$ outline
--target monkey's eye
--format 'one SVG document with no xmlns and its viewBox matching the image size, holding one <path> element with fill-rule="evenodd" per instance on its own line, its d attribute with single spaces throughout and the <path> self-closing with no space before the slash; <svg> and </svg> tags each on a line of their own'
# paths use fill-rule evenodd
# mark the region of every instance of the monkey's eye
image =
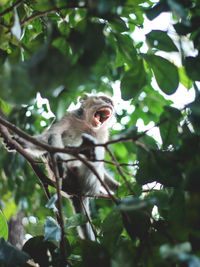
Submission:
<svg viewBox="0 0 200 267">
<path fill-rule="evenodd" d="M 81 108 L 80 107 L 77 111 L 77 114 L 80 118 L 83 114 L 83 109 Z"/>
<path fill-rule="evenodd" d="M 113 103 L 112 100 L 106 97 L 102 97 L 102 100 L 106 103 L 111 104 L 113 107 Z"/>
</svg>

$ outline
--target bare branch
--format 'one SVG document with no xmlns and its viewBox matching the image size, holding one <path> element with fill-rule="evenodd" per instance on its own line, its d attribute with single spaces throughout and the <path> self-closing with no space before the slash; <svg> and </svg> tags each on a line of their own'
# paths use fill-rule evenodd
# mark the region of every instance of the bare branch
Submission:
<svg viewBox="0 0 200 267">
<path fill-rule="evenodd" d="M 116 159 L 114 155 L 112 153 L 108 147 L 106 147 L 106 150 L 109 154 L 111 158 L 114 162 L 116 165 L 116 167 L 119 173 L 122 177 L 130 192 L 134 195 L 134 193 L 130 186 L 130 185 L 125 176 L 123 173 L 123 172 L 118 164 Z"/>
<path fill-rule="evenodd" d="M 43 171 L 38 165 L 39 164 L 35 163 L 35 159 L 20 146 L 10 135 L 6 127 L 0 125 L 0 130 L 2 137 L 8 140 L 8 142 L 14 145 L 17 152 L 23 156 L 29 163 L 33 169 L 40 181 L 44 188 L 46 194 L 48 198 L 50 198 L 50 194 L 48 190 L 48 185 L 55 187 L 55 186 L 54 182 L 45 175 Z"/>
<path fill-rule="evenodd" d="M 25 1 L 23 0 L 19 0 L 10 7 L 6 9 L 0 13 L 0 17 L 6 14 L 7 13 L 11 12 L 13 9 L 18 7 Z"/>
<path fill-rule="evenodd" d="M 25 25 L 26 23 L 30 22 L 35 19 L 38 18 L 39 18 L 52 13 L 59 12 L 65 9 L 70 9 L 79 8 L 84 9 L 82 8 L 87 8 L 87 6 L 64 6 L 62 7 L 55 7 L 51 9 L 41 12 L 39 12 L 25 19 L 21 22 L 21 27 Z"/>
<path fill-rule="evenodd" d="M 149 129 L 148 129 L 135 137 L 131 138 L 130 137 L 120 138 L 116 140 L 112 140 L 102 144 L 98 144 L 82 145 L 78 147 L 68 147 L 62 148 L 58 147 L 54 147 L 47 144 L 39 141 L 35 138 L 27 134 L 14 125 L 10 123 L 7 120 L 3 119 L 0 115 L 0 123 L 7 127 L 8 128 L 16 134 L 23 138 L 39 147 L 40 147 L 51 153 L 55 153 L 58 152 L 63 153 L 67 153 L 71 155 L 75 155 L 86 149 L 90 148 L 93 146 L 98 146 L 105 147 L 105 149 L 108 145 L 117 143 L 122 142 L 134 142 L 141 138 L 141 137 L 146 135 L 148 131 L 168 121 L 168 117 L 162 120 Z"/>
<path fill-rule="evenodd" d="M 6 120 L 1 116 L 0 117 L 0 124 L 4 125 L 5 127 L 9 129 L 16 134 L 21 137 L 37 146 L 42 148 L 50 153 L 54 153 L 58 152 L 63 153 L 67 153 L 71 155 L 74 155 L 92 146 L 92 144 L 89 146 L 82 145 L 79 147 L 64 147 L 66 148 L 55 147 L 51 146 L 46 143 L 38 141 L 36 138 L 31 136 L 27 134 L 23 131 L 11 123 Z"/>
<path fill-rule="evenodd" d="M 114 197 L 110 192 L 108 188 L 102 180 L 99 174 L 96 170 L 91 163 L 90 163 L 85 159 L 81 156 L 79 155 L 75 155 L 76 158 L 85 164 L 88 168 L 89 169 L 92 171 L 97 178 L 104 189 L 105 189 L 111 200 L 113 200 L 113 201 L 117 206 L 119 202 L 119 200 Z"/>
<path fill-rule="evenodd" d="M 108 146 L 108 145 L 117 143 L 122 142 L 134 142 L 136 141 L 147 134 L 149 131 L 156 127 L 157 127 L 166 122 L 170 119 L 166 118 L 160 121 L 156 124 L 150 128 L 141 133 L 134 137 L 125 137 L 114 140 L 108 141 L 107 143 L 103 144 L 97 144 L 97 146 Z"/>
<path fill-rule="evenodd" d="M 15 146 L 17 152 L 25 158 L 29 163 L 40 181 L 43 186 L 45 190 L 45 192 L 49 200 L 51 198 L 50 194 L 48 190 L 48 186 L 51 186 L 55 188 L 56 186 L 55 182 L 48 178 L 44 173 L 42 169 L 38 166 L 38 162 L 35 162 L 35 159 L 28 154 L 18 143 L 11 137 L 7 129 L 1 125 L 0 126 L 0 131 L 2 135 L 2 137 L 7 139 L 9 142 Z M 100 194 L 98 195 L 78 195 L 81 197 L 88 197 L 100 199 L 104 199 L 111 200 L 110 196 L 105 194 Z M 70 195 L 63 191 L 61 191 L 61 195 L 66 198 L 70 198 L 74 195 Z"/>
</svg>

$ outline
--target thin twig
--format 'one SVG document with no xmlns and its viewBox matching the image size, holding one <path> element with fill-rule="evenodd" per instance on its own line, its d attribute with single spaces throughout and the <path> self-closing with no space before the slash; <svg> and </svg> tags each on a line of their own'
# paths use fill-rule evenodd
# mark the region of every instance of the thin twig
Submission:
<svg viewBox="0 0 200 267">
<path fill-rule="evenodd" d="M 88 162 L 88 161 L 78 154 L 74 156 L 76 157 L 76 158 L 85 164 L 86 167 L 87 165 L 88 169 L 90 169 L 92 171 L 99 181 L 102 186 L 106 191 L 109 196 L 117 206 L 119 204 L 119 200 L 114 197 L 110 192 L 108 188 L 103 181 L 99 174 L 96 170 L 91 163 Z"/>
<path fill-rule="evenodd" d="M 110 161 L 104 160 L 100 160 L 94 159 L 96 160 L 92 160 L 92 162 L 103 162 L 103 163 L 111 165 L 116 166 L 116 163 Z M 133 164 L 129 163 L 120 163 L 117 165 L 121 166 L 125 166 L 126 167 L 131 166 L 129 167 L 138 166 L 137 162 L 136 165 L 134 162 Z M 77 161 L 77 160 L 76 158 L 73 158 L 65 160 L 63 159 L 59 159 L 58 161 L 67 163 L 73 161 Z M 38 163 L 40 163 L 39 161 Z"/>
<path fill-rule="evenodd" d="M 0 27 L 7 28 L 5 29 L 9 29 L 11 28 L 7 25 L 2 23 L 0 23 Z"/>
<path fill-rule="evenodd" d="M 116 167 L 119 173 L 122 177 L 130 192 L 134 195 L 134 193 L 129 183 L 126 178 L 117 162 L 116 158 L 115 157 L 107 146 L 106 145 L 106 150 L 109 154 L 111 158 L 114 162 L 116 165 Z"/>
<path fill-rule="evenodd" d="M 124 137 L 114 140 L 109 141 L 104 144 L 98 144 L 95 146 L 105 146 L 121 142 L 130 142 L 130 141 L 134 142 L 136 141 L 147 134 L 149 131 L 156 127 L 157 127 L 166 122 L 170 119 L 166 118 L 160 121 L 156 124 L 150 128 L 139 134 L 134 137 Z"/>
<path fill-rule="evenodd" d="M 26 159 L 29 163 L 39 179 L 41 183 L 44 188 L 46 194 L 48 198 L 50 198 L 50 194 L 48 190 L 48 185 L 52 186 L 56 187 L 55 186 L 54 182 L 47 177 L 43 172 L 41 168 L 35 163 L 35 159 L 20 146 L 18 142 L 13 139 L 10 135 L 6 127 L 0 125 L 0 130 L 2 137 L 8 140 L 8 142 L 14 145 L 16 151 Z"/>
<path fill-rule="evenodd" d="M 27 23 L 37 18 L 39 18 L 52 13 L 59 12 L 65 9 L 70 9 L 79 8 L 83 9 L 84 8 L 88 8 L 85 6 L 65 6 L 61 7 L 55 7 L 51 9 L 45 11 L 39 12 L 25 19 L 24 18 L 24 22 L 23 20 L 20 25 L 21 27 L 25 25 Z"/>
<path fill-rule="evenodd" d="M 90 225 L 95 237 L 95 240 L 97 240 L 97 234 L 94 228 L 91 220 L 86 208 L 83 201 L 82 200 L 81 196 L 80 198 L 81 206 L 83 207 L 84 211 Z"/>
<path fill-rule="evenodd" d="M 17 8 L 18 7 L 25 1 L 23 0 L 19 0 L 10 7 L 6 9 L 0 13 L 0 17 L 6 14 L 7 13 L 11 12 L 15 7 Z"/>
</svg>

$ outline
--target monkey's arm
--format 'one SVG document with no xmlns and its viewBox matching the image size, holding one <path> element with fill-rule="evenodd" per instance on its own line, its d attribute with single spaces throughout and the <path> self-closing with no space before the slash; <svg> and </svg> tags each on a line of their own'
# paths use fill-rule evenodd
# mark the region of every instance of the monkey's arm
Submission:
<svg viewBox="0 0 200 267">
<path fill-rule="evenodd" d="M 112 192 L 116 191 L 121 184 L 115 180 L 104 170 L 104 181 L 105 183 L 111 191 L 114 191 Z"/>
<path fill-rule="evenodd" d="M 32 155 L 36 157 L 42 156 L 46 151 L 41 147 L 34 144 L 21 137 L 17 136 L 13 136 L 12 138 L 21 145 L 23 149 L 24 149 Z M 10 152 L 16 151 L 15 150 L 15 148 L 13 144 L 9 143 L 7 139 L 4 138 L 3 143 L 6 149 Z M 48 134 L 46 133 L 41 135 L 35 136 L 34 137 L 35 139 L 39 141 L 45 143 L 49 143 L 47 142 L 48 138 Z"/>
</svg>

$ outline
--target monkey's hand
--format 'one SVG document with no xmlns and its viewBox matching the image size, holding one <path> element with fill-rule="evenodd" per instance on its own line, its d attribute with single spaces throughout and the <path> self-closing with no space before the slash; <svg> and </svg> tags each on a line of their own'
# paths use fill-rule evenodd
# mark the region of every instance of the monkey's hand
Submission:
<svg viewBox="0 0 200 267">
<path fill-rule="evenodd" d="M 121 183 L 112 178 L 104 169 L 104 181 L 106 185 L 107 185 L 110 190 L 114 192 L 117 191 L 117 190 L 121 184 Z"/>
<path fill-rule="evenodd" d="M 8 139 L 4 137 L 2 142 L 7 151 L 12 152 L 14 152 L 16 149 L 14 144 L 8 141 Z M 16 141 L 24 148 L 25 148 L 25 144 L 21 138 L 17 136 L 12 136 L 12 139 Z"/>
<path fill-rule="evenodd" d="M 4 138 L 3 139 L 2 143 L 4 147 L 5 147 L 7 151 L 11 152 L 15 151 L 15 148 L 14 144 L 11 143 L 7 140 L 9 139 Z"/>
</svg>

